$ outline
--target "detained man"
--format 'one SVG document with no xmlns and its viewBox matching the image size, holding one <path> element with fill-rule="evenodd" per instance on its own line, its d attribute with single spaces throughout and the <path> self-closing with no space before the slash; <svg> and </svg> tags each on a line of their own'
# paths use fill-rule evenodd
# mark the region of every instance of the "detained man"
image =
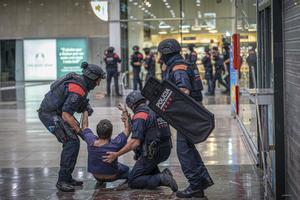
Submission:
<svg viewBox="0 0 300 200">
<path fill-rule="evenodd" d="M 88 126 L 88 113 L 84 112 L 82 116 L 82 131 L 81 135 L 87 144 L 88 156 L 88 172 L 92 173 L 95 178 L 98 181 L 98 185 L 103 183 L 108 182 L 114 181 L 118 179 L 127 179 L 129 172 L 129 167 L 123 164 L 119 163 L 117 159 L 110 163 L 103 162 L 103 156 L 108 152 L 116 152 L 123 148 L 127 143 L 127 139 L 130 135 L 129 118 L 128 112 L 120 105 L 118 108 L 123 111 L 122 114 L 122 120 L 124 124 L 124 131 L 120 133 L 114 138 L 112 140 L 113 125 L 108 119 L 104 119 L 99 122 L 96 127 L 97 137 L 93 132 Z"/>
</svg>

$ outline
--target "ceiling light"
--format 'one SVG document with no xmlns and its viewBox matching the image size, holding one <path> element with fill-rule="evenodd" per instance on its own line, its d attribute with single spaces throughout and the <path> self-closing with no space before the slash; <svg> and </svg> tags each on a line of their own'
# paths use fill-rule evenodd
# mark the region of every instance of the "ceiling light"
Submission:
<svg viewBox="0 0 300 200">
<path fill-rule="evenodd" d="M 160 31 L 157 33 L 162 34 L 167 34 L 167 31 Z"/>
<path fill-rule="evenodd" d="M 215 30 L 209 30 L 209 33 L 217 33 L 218 31 L 214 29 Z"/>
<path fill-rule="evenodd" d="M 198 7 L 202 6 L 200 4 L 196 4 L 197 8 Z"/>
<path fill-rule="evenodd" d="M 140 9 L 143 11 L 146 9 L 144 7 Z"/>
<path fill-rule="evenodd" d="M 171 28 L 171 26 L 167 24 L 163 21 L 161 21 L 159 25 L 159 28 L 162 29 L 167 29 Z"/>
<path fill-rule="evenodd" d="M 138 5 L 138 3 L 136 2 L 132 3 L 135 5 Z"/>
<path fill-rule="evenodd" d="M 167 2 L 167 0 L 163 0 L 163 2 Z"/>
<path fill-rule="evenodd" d="M 170 5 L 165 6 L 168 8 L 170 8 Z"/>
</svg>

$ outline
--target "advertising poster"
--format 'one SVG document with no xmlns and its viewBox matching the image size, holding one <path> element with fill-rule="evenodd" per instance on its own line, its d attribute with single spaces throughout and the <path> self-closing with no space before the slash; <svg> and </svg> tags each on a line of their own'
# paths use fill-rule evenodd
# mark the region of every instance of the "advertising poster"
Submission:
<svg viewBox="0 0 300 200">
<path fill-rule="evenodd" d="M 56 78 L 57 71 L 56 50 L 56 41 L 53 39 L 45 39 L 41 40 L 24 40 L 24 75 L 25 81 L 29 81 L 50 80 L 55 80 Z"/>
<path fill-rule="evenodd" d="M 87 61 L 87 40 L 85 39 L 57 39 L 56 48 L 57 48 L 56 52 L 57 56 L 57 78 L 61 77 L 66 74 L 71 72 L 75 72 L 80 74 L 82 70 L 80 66 L 83 61 Z"/>
<path fill-rule="evenodd" d="M 232 113 L 237 113 L 236 107 L 237 109 L 236 94 L 237 77 L 236 71 L 233 66 L 233 58 L 232 47 L 230 47 L 230 87 L 231 93 L 230 91 L 231 97 L 231 107 Z"/>
</svg>

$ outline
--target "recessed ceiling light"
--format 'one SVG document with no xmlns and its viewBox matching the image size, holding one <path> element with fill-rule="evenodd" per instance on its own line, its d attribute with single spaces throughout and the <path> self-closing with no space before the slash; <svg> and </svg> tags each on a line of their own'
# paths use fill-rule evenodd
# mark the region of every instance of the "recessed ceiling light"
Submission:
<svg viewBox="0 0 300 200">
<path fill-rule="evenodd" d="M 165 7 L 170 8 L 170 6 L 168 5 Z"/>
<path fill-rule="evenodd" d="M 138 5 L 138 3 L 136 2 L 132 3 L 135 5 Z"/>
<path fill-rule="evenodd" d="M 167 2 L 167 0 L 163 0 L 163 2 Z"/>
<path fill-rule="evenodd" d="M 142 5 L 137 6 L 140 8 L 142 8 Z"/>
<path fill-rule="evenodd" d="M 140 9 L 144 11 L 146 9 L 144 7 Z"/>
<path fill-rule="evenodd" d="M 200 4 L 196 4 L 197 8 L 198 7 L 202 6 Z"/>
</svg>

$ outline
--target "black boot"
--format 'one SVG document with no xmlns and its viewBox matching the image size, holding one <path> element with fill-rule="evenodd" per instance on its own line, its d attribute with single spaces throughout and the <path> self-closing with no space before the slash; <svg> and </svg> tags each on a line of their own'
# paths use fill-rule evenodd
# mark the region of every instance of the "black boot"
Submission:
<svg viewBox="0 0 300 200">
<path fill-rule="evenodd" d="M 73 186 L 82 186 L 83 184 L 83 182 L 82 181 L 78 181 L 74 179 L 71 179 L 73 180 L 69 183 Z"/>
<path fill-rule="evenodd" d="M 171 171 L 167 168 L 166 168 L 161 172 L 167 174 L 168 174 L 173 177 L 173 175 Z"/>
<path fill-rule="evenodd" d="M 74 192 L 75 190 L 73 186 L 69 183 L 61 181 L 58 181 L 56 185 L 57 189 L 61 190 L 59 191 L 68 192 Z"/>
<path fill-rule="evenodd" d="M 170 175 L 171 172 L 169 170 L 165 170 L 160 174 L 161 184 L 163 186 L 167 186 L 171 188 L 173 192 L 176 192 L 178 189 L 177 183 L 176 182 L 172 175 L 172 174 Z"/>
<path fill-rule="evenodd" d="M 178 191 L 176 194 L 177 197 L 182 198 L 190 198 L 194 197 L 197 198 L 201 198 L 206 199 L 206 195 L 205 197 L 204 192 L 202 189 L 198 190 L 192 190 L 192 189 L 189 185 L 187 188 L 182 191 Z"/>
</svg>

